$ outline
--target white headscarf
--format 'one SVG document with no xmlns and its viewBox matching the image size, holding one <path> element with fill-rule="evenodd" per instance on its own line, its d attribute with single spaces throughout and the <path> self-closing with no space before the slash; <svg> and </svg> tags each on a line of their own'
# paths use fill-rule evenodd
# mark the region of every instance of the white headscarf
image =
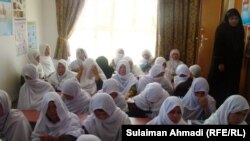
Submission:
<svg viewBox="0 0 250 141">
<path fill-rule="evenodd" d="M 82 135 L 75 141 L 100 141 L 102 140 L 98 137 L 94 135 L 90 134 L 84 134 L 86 135 Z"/>
<path fill-rule="evenodd" d="M 119 61 L 116 67 L 116 69 L 115 74 L 111 77 L 114 79 L 118 81 L 120 85 L 121 90 L 120 91 L 123 95 L 127 94 L 132 86 L 136 84 L 136 86 L 138 81 L 137 79 L 131 72 L 130 66 L 128 61 L 124 59 L 123 59 Z M 125 75 L 121 75 L 119 74 L 119 70 L 122 65 L 125 65 L 126 69 L 126 73 Z"/>
<path fill-rule="evenodd" d="M 169 56 L 169 61 L 168 59 L 167 64 L 169 71 L 172 73 L 170 74 L 175 74 L 177 66 L 180 64 L 184 64 L 183 63 L 180 59 L 179 61 L 180 55 L 180 53 L 178 49 L 172 49 Z M 172 56 L 175 52 L 176 53 L 178 54 L 178 59 L 176 60 L 173 59 Z"/>
<path fill-rule="evenodd" d="M 130 66 L 131 72 L 132 73 L 136 76 L 134 77 L 141 77 L 139 76 L 143 75 L 143 73 L 139 67 L 135 65 L 132 58 L 128 56 L 124 56 L 126 57 L 122 58 L 128 61 Z"/>
<path fill-rule="evenodd" d="M 44 74 L 45 72 L 45 77 L 47 77 L 51 75 L 55 70 L 55 68 L 54 64 L 50 55 L 49 56 L 45 56 L 45 52 L 47 48 L 50 50 L 50 48 L 49 44 L 41 44 L 40 47 L 40 55 L 41 53 L 40 60 L 41 64 L 43 68 Z"/>
<path fill-rule="evenodd" d="M 72 78 L 72 79 L 65 80 L 62 85 L 62 94 L 64 94 L 72 96 L 74 98 L 71 100 L 69 100 L 65 98 L 62 96 L 63 100 L 70 112 L 72 112 L 76 114 L 88 114 L 89 108 L 90 95 L 85 91 L 86 90 L 81 89 L 80 85 L 77 79 L 76 78 Z"/>
<path fill-rule="evenodd" d="M 154 59 L 150 51 L 146 49 L 142 51 L 142 56 L 147 55 L 149 56 L 149 59 L 147 61 L 143 56 L 143 60 L 146 61 L 151 64 L 152 62 L 153 64 L 153 59 Z"/>
<path fill-rule="evenodd" d="M 165 72 L 164 67 L 162 65 L 158 64 L 154 64 L 147 75 L 143 76 L 139 79 L 138 86 L 138 93 L 142 92 L 145 88 L 147 84 L 154 82 L 156 82 L 162 85 L 162 87 L 166 90 L 167 90 L 168 93 L 172 94 L 173 90 L 172 84 L 171 83 L 165 76 L 161 77 L 155 77 L 158 75 L 163 72 Z"/>
<path fill-rule="evenodd" d="M 119 61 L 123 58 L 125 54 L 124 50 L 122 48 L 118 48 L 116 52 L 116 57 L 114 59 L 115 67 Z M 119 52 L 122 51 L 124 52 L 123 54 Z"/>
<path fill-rule="evenodd" d="M 174 78 L 174 87 L 176 88 L 180 83 L 184 82 L 190 77 L 190 73 L 189 69 L 186 64 L 181 64 L 177 66 L 176 71 L 176 76 Z"/>
<path fill-rule="evenodd" d="M 154 63 L 155 64 L 164 65 L 162 64 L 166 63 L 166 59 L 163 57 L 157 57 Z"/>
<path fill-rule="evenodd" d="M 190 65 L 189 69 L 193 76 L 194 77 L 196 78 L 201 76 L 201 67 L 197 64 L 195 64 L 191 66 Z"/>
<path fill-rule="evenodd" d="M 22 76 L 24 77 L 25 81 L 25 82 L 20 89 L 19 94 L 19 98 L 17 107 L 20 109 L 26 110 L 29 109 L 34 109 L 39 110 L 40 106 L 40 103 L 44 94 L 47 92 L 55 91 L 54 90 L 54 89 L 49 83 L 39 79 L 36 67 L 32 64 L 28 64 L 26 65 L 25 65 L 22 71 Z M 28 79 L 24 76 L 28 76 L 32 79 L 30 80 Z"/>
<path fill-rule="evenodd" d="M 76 60 L 72 61 L 69 66 L 69 69 L 72 70 L 78 70 L 83 63 L 86 58 L 88 58 L 86 51 L 82 48 L 77 48 L 76 53 Z"/>
<path fill-rule="evenodd" d="M 203 110 L 198 101 L 198 99 L 196 95 L 195 97 L 195 92 L 204 91 L 206 96 L 208 100 L 208 105 L 210 113 L 213 113 L 216 109 L 216 102 L 213 97 L 212 97 L 208 94 L 209 90 L 209 85 L 206 79 L 202 77 L 200 77 L 195 79 L 194 79 L 190 88 L 186 94 L 183 98 L 184 110 L 184 116 L 183 114 L 184 119 L 197 120 L 199 119 L 203 111 Z"/>
<path fill-rule="evenodd" d="M 152 83 L 147 84 L 145 88 L 141 93 L 134 97 L 134 99 L 136 106 L 144 111 L 148 111 L 153 113 L 146 114 L 149 116 L 147 117 L 153 118 L 158 115 L 160 108 L 163 102 L 169 95 L 169 93 L 163 89 L 161 85 L 160 84 L 156 82 L 152 82 Z"/>
<path fill-rule="evenodd" d="M 61 64 L 65 67 L 65 71 L 63 75 L 60 76 L 57 72 L 56 70 L 55 73 L 52 74 L 48 81 L 50 82 L 48 83 L 50 83 L 56 87 L 56 89 L 61 91 L 62 87 L 61 86 L 64 81 L 71 78 L 75 77 L 75 74 L 71 71 L 68 69 L 67 61 L 63 59 L 61 59 L 57 62 L 56 69 L 58 69 L 59 64 Z"/>
<path fill-rule="evenodd" d="M 100 79 L 105 80 L 106 80 L 106 77 L 102 70 L 96 62 L 92 58 L 89 58 L 85 59 L 85 60 L 83 64 L 83 69 L 84 69 L 80 79 L 80 84 L 81 88 L 87 91 L 90 95 L 94 95 L 97 91 L 97 88 L 94 75 L 93 76 L 92 70 L 93 66 L 96 66 L 100 77 Z"/>
<path fill-rule="evenodd" d="M 121 130 L 122 125 L 132 124 L 131 123 L 131 122 L 128 116 L 128 115 L 115 105 L 114 101 L 110 95 L 102 93 L 98 93 L 92 97 L 90 103 L 90 111 L 93 113 L 87 117 L 88 118 L 83 121 L 83 125 L 90 134 L 94 134 L 100 138 L 104 141 L 121 141 L 122 139 L 122 134 Z M 109 116 L 105 121 L 101 120 L 96 117 L 94 113 L 93 112 L 97 109 L 101 109 L 105 111 Z"/>
<path fill-rule="evenodd" d="M 39 135 L 40 136 L 43 134 L 47 134 L 53 136 L 69 135 L 73 136 L 77 138 L 82 134 L 84 133 L 83 129 L 81 128 L 81 124 L 80 120 L 76 114 L 69 112 L 66 106 L 63 102 L 60 96 L 55 92 L 49 92 L 44 96 L 41 104 L 41 108 L 40 115 L 33 132 L 32 133 L 32 141 L 40 141 Z M 60 120 L 56 123 L 52 123 L 47 117 L 46 115 L 48 107 L 48 105 L 50 101 L 54 102 L 56 106 L 56 110 Z"/>
<path fill-rule="evenodd" d="M 37 68 L 39 78 L 43 78 L 45 75 L 43 68 L 41 64 L 41 63 L 36 60 L 37 57 L 41 55 L 40 54 L 37 50 L 30 50 L 27 54 L 27 59 L 29 60 L 27 60 L 29 64 L 34 64 Z"/>
<path fill-rule="evenodd" d="M 111 79 L 104 80 L 102 88 L 99 92 L 103 92 L 109 94 L 113 93 L 111 92 L 116 92 L 117 94 L 117 95 L 114 99 L 116 105 L 122 109 L 123 111 L 127 112 L 128 110 L 128 105 L 126 101 L 124 96 L 121 94 L 120 89 L 120 85 L 115 79 L 111 78 Z"/>
<path fill-rule="evenodd" d="M 166 59 L 163 57 L 157 57 L 154 63 L 154 64 L 158 64 L 163 66 L 165 63 L 166 67 L 165 69 L 164 67 L 165 73 L 166 74 L 164 74 L 166 78 L 167 78 L 170 83 L 172 78 L 172 77 L 171 73 L 168 68 Z"/>
<path fill-rule="evenodd" d="M 228 117 L 230 113 L 234 113 L 245 110 L 248 110 L 249 113 L 249 105 L 247 101 L 243 96 L 239 95 L 231 95 L 233 96 L 229 96 L 224 102 L 216 111 L 216 112 L 212 114 L 209 118 L 205 120 L 204 124 L 221 125 L 228 125 Z M 248 113 L 247 113 L 245 117 L 243 122 L 239 124 L 242 124 L 240 125 L 247 124 L 245 120 L 246 120 Z"/>
<path fill-rule="evenodd" d="M 177 124 L 170 120 L 168 114 L 170 112 L 176 107 L 179 106 L 181 110 L 181 116 L 183 116 L 183 107 L 181 99 L 175 96 L 170 96 L 166 98 L 162 105 L 160 109 L 159 115 L 147 123 L 149 125 L 184 125 L 188 124 L 184 121 L 182 117 L 181 118 L 179 122 Z"/>
<path fill-rule="evenodd" d="M 4 116 L 0 117 L 0 134 L 4 135 L 4 140 L 9 141 L 26 141 L 30 140 L 30 138 L 32 130 L 30 125 L 28 121 L 21 111 L 20 111 L 16 109 L 11 109 L 11 103 L 8 95 L 5 91 L 1 90 L 0 91 L 0 103 L 3 109 L 3 115 Z"/>
</svg>

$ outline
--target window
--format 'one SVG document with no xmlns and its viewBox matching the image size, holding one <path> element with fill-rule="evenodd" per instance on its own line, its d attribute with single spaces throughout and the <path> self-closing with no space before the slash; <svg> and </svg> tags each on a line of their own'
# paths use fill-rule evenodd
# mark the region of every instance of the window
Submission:
<svg viewBox="0 0 250 141">
<path fill-rule="evenodd" d="M 70 60 L 74 60 L 76 58 L 75 54 L 76 48 L 80 47 L 85 49 L 87 53 L 88 57 L 95 59 L 99 56 L 103 55 L 107 57 L 110 62 L 115 56 L 117 48 L 123 48 L 125 52 L 125 56 L 130 56 L 134 61 L 136 63 L 142 58 L 141 54 L 144 49 L 149 49 L 153 55 L 155 51 L 156 37 L 156 28 L 157 6 L 157 0 L 86 0 L 85 3 L 84 8 L 75 28 L 74 32 L 69 40 L 71 56 L 70 55 Z"/>
</svg>

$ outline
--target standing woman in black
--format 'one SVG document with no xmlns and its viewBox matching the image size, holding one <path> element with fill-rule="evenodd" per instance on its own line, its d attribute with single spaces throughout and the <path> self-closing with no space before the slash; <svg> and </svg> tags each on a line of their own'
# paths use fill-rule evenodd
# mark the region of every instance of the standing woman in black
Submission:
<svg viewBox="0 0 250 141">
<path fill-rule="evenodd" d="M 230 95 L 239 93 L 240 74 L 241 72 L 243 54 L 244 46 L 244 37 L 245 35 L 241 17 L 237 9 L 233 8 L 227 11 L 225 15 L 224 21 L 217 27 L 215 35 L 214 50 L 213 48 L 212 61 L 210 71 L 208 76 L 208 80 L 210 87 L 210 94 L 216 99 L 217 103 L 217 107 L 222 104 L 225 99 Z"/>
</svg>

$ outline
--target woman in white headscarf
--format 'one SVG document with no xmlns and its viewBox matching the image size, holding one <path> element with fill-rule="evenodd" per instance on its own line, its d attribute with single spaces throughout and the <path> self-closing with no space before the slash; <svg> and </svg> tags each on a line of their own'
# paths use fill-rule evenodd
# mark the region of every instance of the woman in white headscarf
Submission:
<svg viewBox="0 0 250 141">
<path fill-rule="evenodd" d="M 191 73 L 193 78 L 196 78 L 201 76 L 201 67 L 197 64 L 193 64 L 195 65 L 191 65 L 189 68 L 189 69 Z"/>
<path fill-rule="evenodd" d="M 133 59 L 131 57 L 127 56 L 126 55 L 123 59 L 127 60 L 129 63 L 131 70 L 131 74 L 132 72 L 135 76 L 135 77 L 139 79 L 140 76 L 144 75 L 144 74 L 138 66 L 134 65 Z"/>
<path fill-rule="evenodd" d="M 126 101 L 124 96 L 121 94 L 120 89 L 120 85 L 116 80 L 111 78 L 111 79 L 104 80 L 102 88 L 99 92 L 103 92 L 108 94 L 111 95 L 115 102 L 115 104 L 125 112 L 129 111 L 128 110 L 128 105 Z"/>
<path fill-rule="evenodd" d="M 138 79 L 131 73 L 131 69 L 128 61 L 124 59 L 123 59 L 119 61 L 116 67 L 116 69 L 115 74 L 111 77 L 114 79 L 118 81 L 120 85 L 121 90 L 119 91 L 124 95 L 125 99 L 127 99 L 136 95 L 137 93 L 137 85 Z"/>
<path fill-rule="evenodd" d="M 172 49 L 170 52 L 169 56 L 169 60 L 167 61 L 167 65 L 168 67 L 167 68 L 172 75 L 172 79 L 175 75 L 176 69 L 178 65 L 183 64 L 183 63 L 180 59 L 180 53 L 178 49 Z"/>
<path fill-rule="evenodd" d="M 147 84 L 147 85 L 143 91 L 133 98 L 136 106 L 137 107 L 142 110 L 145 111 L 147 117 L 151 118 L 151 119 L 158 115 L 160 108 L 165 99 L 169 96 L 169 93 L 163 89 L 161 85 L 159 83 L 155 82 Z"/>
<path fill-rule="evenodd" d="M 98 137 L 94 135 L 90 134 L 83 134 L 85 135 L 81 135 L 76 141 L 100 141 L 102 140 Z"/>
<path fill-rule="evenodd" d="M 159 113 L 160 114 L 153 119 L 146 124 L 148 125 L 185 125 L 187 124 L 184 120 L 182 116 L 183 116 L 183 107 L 181 99 L 175 96 L 170 96 L 166 98 L 161 107 Z"/>
<path fill-rule="evenodd" d="M 139 79 L 138 86 L 138 92 L 139 94 L 142 90 L 143 91 L 147 84 L 154 82 L 156 82 L 162 85 L 163 88 L 171 95 L 173 92 L 173 87 L 171 83 L 164 75 L 165 75 L 165 71 L 163 66 L 159 64 L 154 64 L 147 75 L 143 76 Z"/>
<path fill-rule="evenodd" d="M 63 100 L 70 112 L 72 112 L 78 115 L 81 114 L 88 114 L 89 108 L 90 95 L 85 90 L 81 89 L 80 85 L 77 79 L 75 78 L 70 78 L 72 79 L 65 80 L 62 85 L 62 98 Z"/>
<path fill-rule="evenodd" d="M 27 54 L 28 63 L 31 64 L 35 65 L 37 69 L 39 75 L 38 75 L 40 79 L 44 79 L 45 75 L 43 68 L 40 62 L 40 53 L 36 50 L 30 50 Z"/>
<path fill-rule="evenodd" d="M 165 71 L 164 77 L 165 76 L 167 78 L 170 83 L 171 83 L 171 81 L 172 77 L 170 72 L 167 67 L 167 62 L 165 58 L 163 57 L 157 57 L 155 60 L 154 64 L 158 64 L 163 66 Z"/>
<path fill-rule="evenodd" d="M 31 138 L 31 134 L 32 130 L 30 125 L 28 121 L 21 111 L 20 111 L 16 109 L 11 109 L 11 103 L 8 95 L 5 91 L 1 90 L 0 91 L 0 134 L 3 140 L 10 141 L 29 141 Z"/>
<path fill-rule="evenodd" d="M 86 51 L 82 48 L 77 48 L 76 53 L 76 60 L 72 61 L 69 65 L 69 70 L 76 72 L 79 72 L 80 70 L 80 68 L 86 58 L 88 58 Z"/>
<path fill-rule="evenodd" d="M 106 80 L 106 77 L 104 73 L 97 63 L 91 58 L 86 58 L 79 72 L 76 77 L 80 83 L 81 88 L 85 90 L 92 96 L 99 90 L 101 89 L 103 84 L 103 80 Z"/>
<path fill-rule="evenodd" d="M 186 94 L 190 87 L 192 83 L 193 79 L 193 78 L 190 71 L 189 70 L 189 69 L 186 64 L 181 64 L 177 66 L 176 70 L 176 74 L 174 78 L 174 90 L 173 95 L 177 96 L 182 97 Z"/>
<path fill-rule="evenodd" d="M 209 118 L 205 120 L 204 124 L 217 125 L 245 125 L 248 123 L 245 121 L 248 115 L 249 111 L 249 105 L 247 101 L 243 96 L 234 94 L 236 95 L 229 96 L 223 103 Z"/>
<path fill-rule="evenodd" d="M 150 51 L 146 49 L 142 51 L 142 60 L 141 60 L 139 65 L 141 70 L 143 70 L 141 71 L 145 73 L 143 74 L 147 74 L 148 72 L 151 68 L 154 63 L 154 59 Z"/>
<path fill-rule="evenodd" d="M 55 139 L 60 140 L 75 141 L 80 135 L 84 133 L 84 131 L 81 127 L 81 123 L 80 120 L 77 115 L 68 111 L 67 107 L 66 107 L 61 98 L 56 92 L 49 92 L 43 97 L 41 105 L 41 109 L 38 121 L 37 122 L 31 137 L 32 137 L 32 141 L 55 140 Z"/>
<path fill-rule="evenodd" d="M 40 55 L 41 53 L 40 59 L 41 65 L 42 65 L 45 76 L 45 79 L 46 81 L 55 70 L 55 68 L 54 64 L 50 55 L 50 49 L 51 49 L 49 44 L 41 44 L 39 50 L 40 48 Z"/>
<path fill-rule="evenodd" d="M 93 96 L 90 102 L 90 110 L 92 114 L 87 117 L 83 122 L 83 126 L 85 129 L 89 134 L 93 134 L 97 136 L 104 141 L 122 141 L 122 125 L 126 125 L 131 124 L 131 122 L 128 116 L 128 115 L 115 105 L 114 101 L 110 95 L 102 93 L 97 93 L 97 94 Z"/>
<path fill-rule="evenodd" d="M 54 91 L 54 89 L 49 83 L 39 79 L 38 77 L 38 73 L 36 67 L 32 64 L 28 64 L 26 65 L 25 65 L 22 71 L 22 76 L 24 77 L 25 81 L 25 82 L 20 89 L 19 93 L 18 106 L 17 104 L 18 109 L 26 110 L 30 109 L 34 109 L 39 110 L 41 101 L 45 93 L 49 92 Z"/>
<path fill-rule="evenodd" d="M 209 87 L 208 83 L 206 79 L 202 77 L 201 77 L 194 79 L 190 88 L 187 93 L 183 98 L 184 110 L 183 118 L 186 120 L 204 120 L 208 118 L 211 114 L 211 113 L 215 112 L 216 108 L 216 102 L 214 98 L 208 94 L 209 92 Z"/>
<path fill-rule="evenodd" d="M 62 59 L 60 59 L 57 63 L 56 67 L 56 71 L 52 74 L 48 81 L 54 88 L 56 90 L 54 91 L 61 92 L 62 88 L 61 86 L 64 81 L 71 78 L 73 78 L 77 75 L 75 73 L 69 70 L 68 71 L 68 66 L 66 60 Z"/>
<path fill-rule="evenodd" d="M 116 51 L 116 57 L 113 59 L 112 60 L 110 66 L 113 67 L 114 71 L 116 68 L 117 64 L 125 55 L 124 49 L 120 48 L 119 47 Z"/>
</svg>

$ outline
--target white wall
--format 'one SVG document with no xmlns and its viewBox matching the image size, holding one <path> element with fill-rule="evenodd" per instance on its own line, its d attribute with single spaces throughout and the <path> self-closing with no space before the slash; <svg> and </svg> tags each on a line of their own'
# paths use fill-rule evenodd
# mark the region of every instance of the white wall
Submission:
<svg viewBox="0 0 250 141">
<path fill-rule="evenodd" d="M 22 67 L 26 64 L 26 54 L 17 56 L 17 53 L 15 45 L 15 39 L 13 35 L 11 36 L 0 36 L 0 66 L 1 64 L 0 73 L 0 89 L 7 91 L 10 96 L 11 100 L 13 101 L 17 100 L 20 86 L 20 79 Z M 51 44 L 53 53 L 54 53 L 54 49 L 56 42 L 57 35 L 56 22 L 55 0 L 26 0 L 26 15 L 27 21 L 32 21 L 36 22 L 37 28 L 37 39 L 38 45 L 44 42 Z"/>
</svg>

